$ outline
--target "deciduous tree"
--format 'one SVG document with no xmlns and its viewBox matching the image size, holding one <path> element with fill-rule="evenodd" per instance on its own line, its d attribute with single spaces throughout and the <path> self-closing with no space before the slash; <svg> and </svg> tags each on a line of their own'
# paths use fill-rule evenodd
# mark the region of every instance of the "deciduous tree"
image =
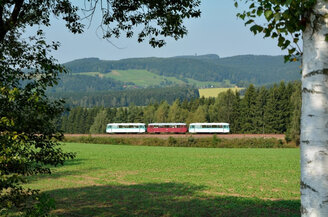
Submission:
<svg viewBox="0 0 328 217">
<path fill-rule="evenodd" d="M 90 133 L 94 134 L 105 133 L 106 127 L 106 126 L 109 122 L 107 114 L 107 111 L 105 109 L 101 109 L 98 113 L 94 119 L 94 122 L 90 128 Z"/>
<path fill-rule="evenodd" d="M 284 50 L 288 50 L 288 55 L 284 58 L 287 60 L 296 61 L 300 56 L 302 60 L 302 102 L 301 125 L 301 137 L 300 141 L 301 149 L 301 210 L 302 216 L 328 216 L 328 205 L 327 201 L 328 193 L 328 148 L 327 144 L 328 138 L 328 81 L 328 0 L 286 0 L 282 1 L 270 0 L 240 0 L 247 3 L 249 9 L 237 15 L 246 21 L 245 24 L 251 25 L 250 29 L 254 34 L 261 33 L 266 37 L 276 38 L 278 42 L 278 46 Z M 263 16 L 266 21 L 263 25 L 261 21 L 255 18 Z M 300 48 L 297 43 L 303 39 L 303 52 Z M 235 5 L 238 6 L 238 1 L 235 1 Z"/>
<path fill-rule="evenodd" d="M 53 42 L 48 44 L 42 30 L 43 26 L 50 26 L 50 18 L 54 15 L 63 19 L 66 23 L 66 27 L 73 33 L 82 33 L 83 26 L 77 8 L 68 0 L 6 0 L 0 2 L 0 146 L 0 205 L 1 209 L 27 207 L 27 197 L 37 195 L 37 191 L 22 188 L 22 183 L 26 181 L 26 176 L 42 173 L 50 173 L 51 171 L 47 165 L 56 165 L 61 164 L 67 159 L 74 157 L 73 153 L 63 153 L 55 139 L 60 139 L 62 135 L 57 129 L 53 120 L 63 112 L 62 101 L 51 101 L 45 94 L 46 88 L 57 84 L 58 75 L 66 70 L 48 54 L 53 50 L 58 49 L 59 43 Z M 165 42 L 163 37 L 169 36 L 178 39 L 188 33 L 183 23 L 184 18 L 197 17 L 201 14 L 197 8 L 199 0 L 160 1 L 154 0 L 137 1 L 114 0 L 101 1 L 93 0 L 85 0 L 86 5 L 90 4 L 85 10 L 86 17 L 92 18 L 99 7 L 102 14 L 101 25 L 105 38 L 118 37 L 123 34 L 127 37 L 131 37 L 135 31 L 134 27 L 142 26 L 138 35 L 139 42 L 147 39 L 152 46 L 163 46 Z M 36 32 L 30 36 L 23 35 L 24 30 L 35 26 Z"/>
</svg>

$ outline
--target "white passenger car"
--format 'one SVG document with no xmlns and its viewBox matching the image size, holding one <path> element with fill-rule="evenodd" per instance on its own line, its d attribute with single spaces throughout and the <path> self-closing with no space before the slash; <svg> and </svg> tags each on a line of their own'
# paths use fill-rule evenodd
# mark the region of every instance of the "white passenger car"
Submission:
<svg viewBox="0 0 328 217">
<path fill-rule="evenodd" d="M 106 131 L 106 133 L 144 133 L 146 132 L 146 128 L 144 123 L 109 123 L 111 124 L 107 124 Z"/>
<path fill-rule="evenodd" d="M 191 123 L 189 126 L 189 133 L 228 133 L 230 132 L 230 128 L 228 123 Z"/>
</svg>

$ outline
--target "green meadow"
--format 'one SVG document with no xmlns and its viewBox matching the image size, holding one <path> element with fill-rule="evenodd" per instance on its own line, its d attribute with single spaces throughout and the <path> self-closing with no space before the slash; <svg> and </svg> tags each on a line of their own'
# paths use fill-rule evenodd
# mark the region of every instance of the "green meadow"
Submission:
<svg viewBox="0 0 328 217">
<path fill-rule="evenodd" d="M 44 192 L 53 196 L 56 202 L 56 208 L 52 213 L 59 216 L 203 216 L 299 216 L 300 205 L 299 180 L 299 149 L 247 149 L 203 148 L 155 147 L 118 145 L 109 145 L 74 143 L 68 143 L 64 146 L 64 150 L 78 153 L 76 159 L 69 161 L 63 166 L 55 168 L 53 174 L 33 177 L 28 187 L 40 189 Z"/>
<path fill-rule="evenodd" d="M 91 72 L 87 72 L 75 73 L 82 75 L 95 76 L 107 78 L 111 78 L 119 81 L 126 82 L 132 82 L 136 85 L 140 87 L 159 86 L 169 82 L 170 84 L 179 85 L 183 85 L 187 84 L 196 86 L 197 87 L 202 87 L 210 85 L 213 86 L 218 87 L 222 85 L 220 82 L 204 81 L 199 81 L 192 79 L 188 78 L 188 79 L 181 80 L 175 77 L 171 77 L 163 75 L 163 76 L 154 73 L 146 70 L 128 69 L 130 70 L 113 70 L 109 73 Z"/>
</svg>

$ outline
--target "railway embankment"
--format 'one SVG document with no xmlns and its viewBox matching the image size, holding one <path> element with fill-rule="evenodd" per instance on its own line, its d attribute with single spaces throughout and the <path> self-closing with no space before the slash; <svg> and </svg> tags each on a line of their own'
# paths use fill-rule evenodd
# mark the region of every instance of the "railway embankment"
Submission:
<svg viewBox="0 0 328 217">
<path fill-rule="evenodd" d="M 64 138 L 64 142 L 84 143 L 99 144 L 112 144 L 146 146 L 182 147 L 193 147 L 216 148 L 296 148 L 297 146 L 293 143 L 287 143 L 284 139 L 284 135 L 270 134 L 217 134 L 199 134 L 195 135 L 191 134 L 119 134 L 94 134 L 90 135 L 80 134 L 66 134 Z"/>
<path fill-rule="evenodd" d="M 168 139 L 169 137 L 180 138 L 187 138 L 191 137 L 196 138 L 204 138 L 213 137 L 213 135 L 216 135 L 216 137 L 221 138 L 227 139 L 231 139 L 256 138 L 272 138 L 284 140 L 286 135 L 282 134 L 65 134 L 65 137 L 93 137 L 124 138 L 157 138 Z"/>
</svg>

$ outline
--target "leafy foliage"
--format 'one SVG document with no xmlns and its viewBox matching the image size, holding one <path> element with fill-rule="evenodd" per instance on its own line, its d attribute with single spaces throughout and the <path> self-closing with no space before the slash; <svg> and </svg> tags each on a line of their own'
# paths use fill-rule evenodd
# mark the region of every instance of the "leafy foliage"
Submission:
<svg viewBox="0 0 328 217">
<path fill-rule="evenodd" d="M 198 8 L 200 4 L 200 0 L 184 0 L 172 1 L 166 0 L 162 1 L 152 0 L 134 1 L 118 0 L 96 1 L 88 0 L 89 4 L 85 11 L 88 17 L 93 17 L 98 7 L 102 14 L 102 23 L 100 27 L 103 31 L 103 38 L 108 38 L 115 37 L 119 38 L 122 34 L 129 38 L 133 36 L 135 32 L 141 30 L 138 34 L 138 42 L 143 42 L 147 36 L 148 38 L 149 44 L 154 47 L 162 47 L 166 41 L 158 36 L 168 37 L 172 37 L 176 40 L 180 39 L 188 32 L 182 21 L 186 18 L 196 18 L 200 16 L 200 10 Z M 133 29 L 138 26 L 137 30 Z"/>
<path fill-rule="evenodd" d="M 309 23 L 310 16 L 309 15 L 316 1 L 317 0 L 286 0 L 282 1 L 270 0 L 263 0 L 259 1 L 255 0 L 239 0 L 248 4 L 248 10 L 237 14 L 238 17 L 245 21 L 245 25 L 251 25 L 250 30 L 255 34 L 262 33 L 265 38 L 272 38 L 277 39 L 278 43 L 277 45 L 283 50 L 287 49 L 288 53 L 285 57 L 285 61 L 295 61 L 299 59 L 302 54 L 302 50 L 298 44 L 302 36 L 302 31 L 304 31 L 307 23 Z M 258 18 L 264 18 L 266 22 L 262 24 L 261 20 Z M 235 6 L 238 7 L 238 0 L 235 0 Z"/>
<path fill-rule="evenodd" d="M 83 27 L 77 8 L 68 0 L 46 0 L 42 1 L 36 0 L 17 0 L 15 1 L 0 1 L 0 121 L 0 204 L 2 209 L 13 209 L 27 215 L 46 215 L 51 204 L 46 201 L 38 206 L 33 206 L 33 200 L 38 199 L 38 190 L 23 189 L 22 184 L 26 182 L 26 177 L 30 175 L 50 173 L 49 165 L 56 166 L 63 163 L 67 159 L 75 157 L 73 153 L 64 153 L 57 142 L 62 136 L 55 122 L 56 118 L 63 112 L 63 100 L 51 100 L 45 95 L 46 88 L 56 85 L 60 73 L 66 72 L 63 66 L 59 65 L 49 54 L 52 50 L 57 50 L 59 43 L 53 42 L 48 45 L 42 30 L 43 26 L 50 26 L 50 17 L 53 15 L 64 20 L 68 29 L 73 33 L 83 33 Z M 158 40 L 156 36 L 172 36 L 177 39 L 188 33 L 182 23 L 184 18 L 197 17 L 201 14 L 197 8 L 200 2 L 195 0 L 167 1 L 158 2 L 153 0 L 128 2 L 120 0 L 106 1 L 87 0 L 91 6 L 89 11 L 92 17 L 98 5 L 103 13 L 102 24 L 108 27 L 104 33 L 104 37 L 119 36 L 121 31 L 128 31 L 126 37 L 132 36 L 132 27 L 142 24 L 146 27 L 139 33 L 139 41 L 142 41 L 145 37 L 150 36 L 149 42 L 154 46 L 164 46 L 164 40 Z M 36 33 L 30 36 L 22 35 L 28 27 L 37 27 Z M 104 7 L 105 2 L 108 7 Z"/>
<path fill-rule="evenodd" d="M 58 141 L 63 136 L 57 129 L 55 120 L 64 111 L 62 100 L 56 100 L 52 101 L 45 95 L 46 87 L 56 85 L 59 72 L 65 71 L 61 65 L 55 63 L 53 59 L 47 55 L 52 49 L 57 49 L 58 45 L 56 42 L 50 45 L 46 43 L 42 30 L 38 30 L 35 36 L 24 39 L 21 38 L 21 33 L 16 29 L 10 29 L 12 25 L 8 24 L 9 32 L 1 41 L 0 46 L 0 122 L 0 205 L 5 209 L 12 209 L 26 213 L 33 213 L 38 212 L 32 202 L 39 197 L 37 190 L 27 189 L 23 188 L 22 183 L 27 182 L 26 177 L 32 175 L 50 173 L 50 169 L 48 165 L 56 166 L 64 163 L 65 160 L 75 157 L 73 153 L 67 153 L 63 152 Z M 42 14 L 40 18 L 30 18 L 29 22 L 46 22 Z M 23 20 L 21 24 L 16 24 L 23 28 L 27 23 Z M 42 13 L 36 9 L 35 14 Z M 5 9 L 1 8 L 7 13 Z"/>
</svg>

